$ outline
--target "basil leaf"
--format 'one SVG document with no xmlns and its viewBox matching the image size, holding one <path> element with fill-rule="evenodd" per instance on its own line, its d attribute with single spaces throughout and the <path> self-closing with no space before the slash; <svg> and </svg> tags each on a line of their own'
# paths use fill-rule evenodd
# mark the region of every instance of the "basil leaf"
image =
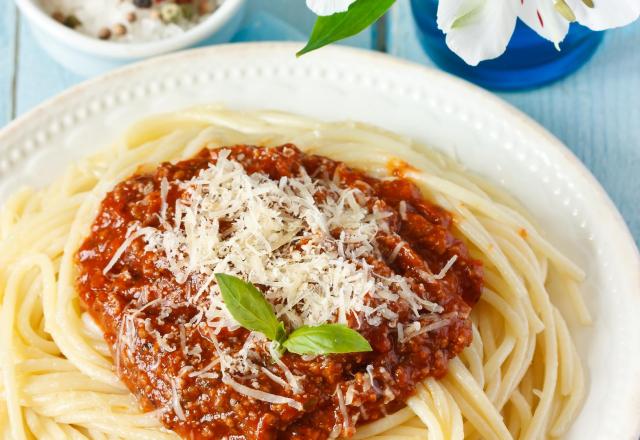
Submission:
<svg viewBox="0 0 640 440">
<path fill-rule="evenodd" d="M 223 274 L 215 274 L 225 305 L 235 320 L 243 327 L 250 330 L 260 332 L 267 336 L 270 340 L 281 341 L 287 336 L 282 322 L 277 319 L 271 305 L 266 300 L 261 292 L 253 285 L 234 276 Z"/>
<path fill-rule="evenodd" d="M 358 34 L 376 21 L 394 4 L 395 0 L 358 0 L 349 6 L 347 11 L 327 16 L 318 17 L 306 46 L 295 55 L 299 56 L 339 40 Z"/>
<path fill-rule="evenodd" d="M 297 329 L 289 335 L 288 339 L 284 341 L 283 346 L 289 351 L 300 355 L 309 354 L 319 354 L 348 353 L 372 351 L 371 347 L 367 340 L 357 332 L 344 325 L 338 324 L 326 324 L 317 326 L 304 326 Z"/>
<path fill-rule="evenodd" d="M 252 284 L 234 276 L 223 274 L 215 274 L 225 305 L 231 314 L 244 328 L 262 333 L 273 341 L 277 341 L 281 348 L 297 354 L 322 354 L 364 352 L 373 350 L 368 341 L 357 332 L 344 325 L 338 324 L 326 324 L 312 327 L 306 326 L 300 327 L 287 337 L 286 330 L 283 323 L 277 319 L 272 307 L 266 300 L 261 292 Z"/>
</svg>

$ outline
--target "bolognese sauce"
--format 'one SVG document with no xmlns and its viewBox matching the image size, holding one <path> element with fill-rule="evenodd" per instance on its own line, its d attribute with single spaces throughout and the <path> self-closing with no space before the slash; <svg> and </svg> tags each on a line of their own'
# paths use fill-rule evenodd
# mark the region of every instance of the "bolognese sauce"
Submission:
<svg viewBox="0 0 640 440">
<path fill-rule="evenodd" d="M 446 375 L 448 361 L 470 344 L 472 336 L 469 312 L 480 296 L 483 280 L 481 263 L 471 258 L 465 244 L 452 234 L 452 215 L 425 199 L 416 185 L 401 176 L 379 179 L 328 158 L 304 153 L 291 144 L 273 148 L 242 145 L 203 150 L 193 158 L 173 164 L 165 162 L 152 172 L 141 172 L 116 185 L 102 202 L 88 237 L 77 252 L 77 285 L 83 305 L 102 330 L 113 355 L 117 373 L 145 410 L 158 410 L 163 424 L 185 438 L 208 439 L 294 439 L 315 440 L 352 436 L 358 427 L 403 408 L 422 379 Z M 361 193 L 364 209 L 385 211 L 385 227 L 376 232 L 374 239 L 377 252 L 361 258 L 378 277 L 401 277 L 421 301 L 437 304 L 437 309 L 418 315 L 402 297 L 387 304 L 394 318 L 366 321 L 354 311 L 346 317 L 348 325 L 367 339 L 372 348 L 372 352 L 311 356 L 283 353 L 276 361 L 264 343 L 251 346 L 254 368 L 233 379 L 243 387 L 235 387 L 223 380 L 225 360 L 220 353 L 240 353 L 254 335 L 243 327 L 223 328 L 213 333 L 195 298 L 206 298 L 196 294 L 204 289 L 202 277 L 191 276 L 179 280 L 166 264 L 160 264 L 162 253 L 147 246 L 143 236 L 132 234 L 132 226 L 162 230 L 175 221 L 175 203 L 186 196 L 176 183 L 189 181 L 217 162 L 222 149 L 249 174 L 260 173 L 275 181 L 306 174 L 313 180 L 327 180 L 342 188 L 352 188 Z M 241 392 L 247 388 L 273 396 L 282 396 L 283 401 L 269 401 Z M 373 295 L 367 296 L 368 308 L 375 309 L 379 301 Z M 220 235 L 223 240 L 227 224 L 220 222 Z M 339 241 L 340 229 L 329 231 Z M 294 323 L 285 322 L 290 331 Z M 315 200 L 325 197 L 317 192 Z"/>
</svg>

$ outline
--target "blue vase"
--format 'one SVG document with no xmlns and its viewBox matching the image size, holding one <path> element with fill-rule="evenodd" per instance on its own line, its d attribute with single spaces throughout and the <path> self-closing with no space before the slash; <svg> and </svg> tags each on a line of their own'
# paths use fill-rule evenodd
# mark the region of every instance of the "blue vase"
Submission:
<svg viewBox="0 0 640 440">
<path fill-rule="evenodd" d="M 478 66 L 469 66 L 446 46 L 444 33 L 438 29 L 436 24 L 437 0 L 411 0 L 411 6 L 418 29 L 418 35 L 421 45 L 432 60 L 443 69 L 487 88 L 498 90 L 512 90 L 532 88 L 557 80 L 572 73 L 585 63 L 593 54 L 602 40 L 604 32 L 595 32 L 573 22 L 565 39 L 561 44 L 561 51 L 556 50 L 552 43 L 544 39 L 519 20 L 505 52 L 498 58 L 481 62 Z"/>
</svg>

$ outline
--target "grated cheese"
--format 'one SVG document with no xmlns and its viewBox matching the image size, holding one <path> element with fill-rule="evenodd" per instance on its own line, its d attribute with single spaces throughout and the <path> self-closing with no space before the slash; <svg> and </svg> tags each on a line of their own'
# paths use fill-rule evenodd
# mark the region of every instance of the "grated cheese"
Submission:
<svg viewBox="0 0 640 440">
<path fill-rule="evenodd" d="M 404 241 L 399 241 L 394 248 L 392 252 L 389 257 L 389 262 L 392 263 L 394 262 L 402 248 L 404 247 L 405 243 Z"/>
<path fill-rule="evenodd" d="M 178 419 L 183 421 L 186 420 L 185 414 L 181 405 L 180 400 L 178 389 L 176 385 L 175 380 L 172 380 L 171 383 L 172 398 L 171 399 L 172 408 Z"/>
<path fill-rule="evenodd" d="M 180 343 L 181 351 L 184 355 L 187 355 L 186 336 L 186 332 L 185 327 L 184 325 L 180 325 L 179 335 L 180 339 Z"/>
<path fill-rule="evenodd" d="M 206 366 L 203 369 L 189 373 L 189 377 L 196 377 L 201 376 L 208 372 L 220 363 L 220 358 L 216 358 Z"/>
<path fill-rule="evenodd" d="M 431 278 L 434 280 L 440 280 L 444 278 L 447 273 L 451 268 L 453 265 L 457 260 L 458 256 L 454 254 L 448 261 L 438 274 L 435 275 Z"/>
<path fill-rule="evenodd" d="M 343 418 L 343 431 L 346 432 L 348 431 L 350 423 L 350 418 L 349 418 L 344 399 L 343 393 L 339 384 L 336 388 L 336 393 L 340 410 Z"/>
<path fill-rule="evenodd" d="M 429 272 L 423 271 L 419 271 L 419 275 L 420 275 L 422 279 L 430 283 L 443 279 L 456 262 L 458 257 L 457 255 L 453 255 L 447 262 L 438 274 L 433 274 Z"/>
<path fill-rule="evenodd" d="M 438 319 L 430 323 L 423 327 L 420 322 L 414 322 L 408 329 L 405 333 L 402 340 L 399 337 L 399 342 L 403 343 L 417 336 L 440 329 L 450 324 L 452 316 L 456 314 L 455 311 L 447 316 L 443 316 L 442 319 Z"/>
<path fill-rule="evenodd" d="M 284 363 L 278 358 L 274 357 L 273 359 L 283 372 L 288 383 L 294 392 L 298 394 L 302 392 L 302 390 L 299 384 L 298 377 L 294 375 Z"/>
<path fill-rule="evenodd" d="M 374 369 L 373 365 L 369 364 L 366 368 L 367 373 L 369 377 L 370 381 L 371 388 L 378 394 L 381 394 L 382 392 L 379 388 L 375 383 L 374 374 L 373 369 Z"/>
<path fill-rule="evenodd" d="M 167 203 L 167 199 L 169 188 L 169 183 L 166 177 L 163 177 L 160 184 L 160 188 L 161 206 L 160 215 L 161 221 L 166 221 Z"/>
<path fill-rule="evenodd" d="M 249 397 L 258 400 L 274 404 L 286 404 L 299 411 L 303 411 L 303 407 L 301 403 L 293 399 L 286 397 L 269 393 L 251 388 L 241 384 L 232 379 L 230 376 L 222 374 L 222 382 L 234 389 L 238 393 Z"/>
<path fill-rule="evenodd" d="M 406 220 L 407 218 L 407 205 L 405 201 L 403 200 L 399 202 L 399 213 L 402 220 Z"/>
<path fill-rule="evenodd" d="M 314 180 L 305 174 L 276 181 L 261 173 L 248 174 L 239 163 L 228 158 L 229 151 L 218 152 L 217 163 L 202 171 L 190 181 L 177 184 L 185 195 L 176 202 L 173 225 L 166 225 L 163 229 L 147 228 L 130 235 L 127 245 L 137 236 L 144 236 L 147 250 L 164 255 L 159 264 L 172 272 L 178 282 L 183 283 L 192 277 L 198 280 L 198 291 L 189 299 L 193 304 L 203 299 L 207 301 L 206 320 L 218 333 L 222 328 L 237 328 L 237 324 L 225 308 L 214 278 L 215 273 L 229 273 L 265 287 L 265 296 L 274 306 L 277 315 L 295 327 L 336 321 L 345 324 L 349 315 L 377 326 L 384 319 L 395 322 L 398 316 L 387 306 L 400 297 L 408 301 L 417 317 L 422 309 L 434 311 L 439 307 L 414 294 L 402 276 L 378 277 L 364 258 L 369 255 L 381 256 L 374 242 L 378 231 L 388 230 L 387 219 L 393 214 L 374 206 L 372 210 L 363 205 L 364 194 L 359 189 L 338 187 L 333 180 Z M 318 192 L 327 195 L 320 204 L 314 199 Z M 377 300 L 378 307 L 369 307 L 368 296 Z M 333 230 L 341 230 L 339 238 L 331 235 Z M 221 230 L 221 224 L 227 225 L 225 231 Z"/>
<path fill-rule="evenodd" d="M 137 225 L 132 225 L 129 229 L 126 237 L 123 243 L 119 247 L 114 254 L 108 263 L 103 269 L 103 274 L 106 275 L 113 267 L 119 260 L 125 251 L 136 239 L 145 235 L 146 234 L 154 232 L 156 229 L 148 227 L 142 228 L 137 228 Z"/>
<path fill-rule="evenodd" d="M 345 394 L 345 401 L 346 405 L 351 405 L 353 402 L 356 391 L 353 382 L 348 385 L 347 391 Z"/>
<path fill-rule="evenodd" d="M 275 374 L 265 367 L 261 367 L 261 371 L 274 382 L 280 385 L 285 389 L 290 388 L 290 384 Z"/>
</svg>

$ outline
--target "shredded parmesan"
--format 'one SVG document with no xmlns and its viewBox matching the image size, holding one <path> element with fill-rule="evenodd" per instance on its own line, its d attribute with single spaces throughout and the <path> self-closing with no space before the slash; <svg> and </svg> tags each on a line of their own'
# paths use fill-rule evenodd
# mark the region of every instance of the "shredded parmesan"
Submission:
<svg viewBox="0 0 640 440">
<path fill-rule="evenodd" d="M 409 327 L 409 329 L 401 340 L 399 337 L 399 342 L 403 343 L 414 337 L 430 332 L 434 331 L 449 325 L 451 321 L 451 316 L 447 317 L 444 317 L 423 327 L 421 326 L 419 322 L 413 322 L 414 325 Z"/>
<path fill-rule="evenodd" d="M 178 419 L 183 421 L 186 420 L 185 414 L 181 405 L 179 393 L 174 379 L 173 381 L 172 379 L 171 384 L 172 397 L 171 400 L 172 408 Z"/>
<path fill-rule="evenodd" d="M 160 190 L 161 204 L 160 217 L 162 221 L 166 221 L 167 203 L 167 199 L 169 188 L 169 183 L 166 177 L 163 177 L 160 184 Z"/>
<path fill-rule="evenodd" d="M 301 403 L 293 399 L 286 397 L 265 392 L 248 387 L 237 382 L 227 375 L 223 375 L 222 382 L 234 389 L 238 393 L 254 399 L 274 404 L 286 404 L 299 411 L 303 411 L 303 407 Z"/>
<path fill-rule="evenodd" d="M 353 382 L 348 385 L 347 391 L 345 394 L 345 401 L 346 405 L 351 405 L 353 402 L 356 391 Z"/>
<path fill-rule="evenodd" d="M 201 376 L 206 373 L 208 372 L 220 363 L 220 358 L 215 358 L 215 359 L 202 369 L 200 370 L 189 373 L 189 377 L 196 377 Z"/>
<path fill-rule="evenodd" d="M 366 366 L 366 370 L 370 380 L 371 387 L 377 394 L 381 394 L 382 392 L 376 384 L 375 381 L 373 371 L 374 367 L 370 364 Z"/>
<path fill-rule="evenodd" d="M 407 218 L 407 205 L 405 201 L 403 200 L 399 202 L 399 213 L 402 220 L 406 220 Z"/>
<path fill-rule="evenodd" d="M 122 255 L 129 246 L 138 238 L 143 236 L 148 233 L 153 233 L 156 229 L 148 227 L 142 228 L 137 228 L 134 224 L 134 227 L 129 228 L 126 238 L 116 251 L 108 263 L 103 269 L 103 274 L 106 275 L 113 267 L 119 260 Z"/>
<path fill-rule="evenodd" d="M 439 280 L 443 279 L 454 264 L 457 260 L 458 256 L 454 254 L 453 258 L 452 256 L 438 274 L 434 275 L 433 278 L 435 280 Z"/>
<path fill-rule="evenodd" d="M 275 358 L 278 366 L 282 369 L 286 379 L 289 385 L 296 394 L 302 393 L 302 389 L 299 384 L 298 377 L 293 374 L 281 360 Z"/>
<path fill-rule="evenodd" d="M 404 241 L 399 241 L 394 248 L 392 252 L 389 257 L 389 262 L 392 263 L 394 262 L 402 248 L 404 247 L 405 243 Z"/>
<path fill-rule="evenodd" d="M 419 271 L 420 276 L 426 281 L 432 283 L 436 281 L 444 278 L 448 272 L 453 266 L 456 261 L 457 261 L 458 257 L 457 255 L 453 255 L 447 262 L 443 268 L 442 268 L 438 274 L 433 274 L 429 272 L 423 271 Z"/>
<path fill-rule="evenodd" d="M 336 393 L 340 410 L 343 418 L 343 431 L 346 432 L 348 431 L 350 425 L 350 421 L 346 407 L 343 394 L 339 384 L 336 388 Z"/>
<path fill-rule="evenodd" d="M 285 389 L 290 388 L 290 384 L 273 373 L 268 369 L 265 367 L 261 367 L 261 371 L 274 382 L 280 385 Z"/>
<path fill-rule="evenodd" d="M 304 173 L 294 177 L 285 177 L 276 181 L 261 173 L 248 174 L 239 163 L 228 158 L 229 151 L 223 150 L 218 153 L 217 162 L 189 181 L 178 183 L 183 197 L 176 201 L 172 224 L 164 224 L 162 229 L 143 228 L 130 235 L 105 271 L 112 266 L 135 237 L 144 236 L 147 251 L 154 251 L 163 256 L 159 264 L 172 272 L 179 283 L 184 283 L 191 277 L 197 280 L 197 292 L 189 299 L 193 304 L 203 300 L 208 304 L 205 315 L 208 325 L 218 332 L 223 328 L 237 328 L 238 324 L 227 311 L 214 280 L 215 272 L 232 274 L 264 287 L 266 297 L 274 306 L 277 315 L 295 327 L 333 322 L 346 324 L 349 315 L 373 325 L 379 325 L 383 319 L 395 322 L 398 316 L 387 306 L 401 298 L 408 301 L 417 318 L 421 310 L 437 311 L 438 307 L 415 294 L 402 276 L 379 277 L 364 259 L 371 255 L 380 257 L 375 238 L 380 231 L 388 230 L 387 219 L 393 214 L 376 207 L 366 208 L 366 197 L 359 189 L 339 187 L 333 180 L 313 179 Z M 166 213 L 166 195 L 169 183 L 161 183 L 162 215 Z M 339 238 L 332 235 L 336 229 L 340 231 Z M 320 201 L 316 201 L 317 194 L 324 194 Z M 372 308 L 369 297 L 378 305 Z M 399 246 L 394 251 L 394 258 L 400 250 Z"/>
<path fill-rule="evenodd" d="M 180 325 L 179 335 L 180 339 L 180 343 L 181 351 L 184 355 L 187 355 L 186 334 L 185 327 L 184 325 Z"/>
</svg>

